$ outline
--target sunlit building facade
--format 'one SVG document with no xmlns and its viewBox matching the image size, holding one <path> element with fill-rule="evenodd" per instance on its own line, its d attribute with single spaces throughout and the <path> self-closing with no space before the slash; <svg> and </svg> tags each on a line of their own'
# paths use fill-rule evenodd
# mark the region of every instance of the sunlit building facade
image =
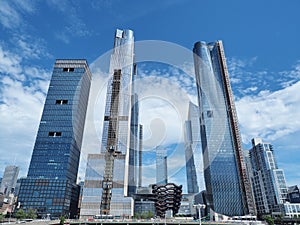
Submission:
<svg viewBox="0 0 300 225">
<path fill-rule="evenodd" d="M 252 149 L 249 150 L 250 157 L 252 177 L 252 183 L 257 211 L 259 216 L 268 215 L 278 216 L 285 214 L 284 204 L 289 200 L 288 195 L 288 191 L 283 170 L 278 168 L 278 166 L 274 156 L 274 151 L 273 146 L 269 143 L 263 142 L 261 138 L 253 138 L 252 141 Z M 292 208 L 294 204 L 289 204 Z"/>
<path fill-rule="evenodd" d="M 79 188 L 76 184 L 86 113 L 91 81 L 91 74 L 86 60 L 63 60 L 56 60 L 53 71 L 37 135 L 27 176 L 21 182 L 18 200 L 20 208 L 26 211 L 29 209 L 35 209 L 39 217 L 58 217 L 62 216 L 69 217 L 75 217 L 77 213 L 78 205 Z"/>
<path fill-rule="evenodd" d="M 103 188 L 102 188 L 104 172 L 105 172 L 105 154 L 88 154 L 87 165 L 85 176 L 85 183 L 83 189 L 83 193 L 81 206 L 80 213 L 80 218 L 85 219 L 92 218 L 97 215 L 101 215 L 101 208 L 102 194 Z M 128 217 L 133 215 L 134 207 L 133 198 L 129 197 L 124 197 L 123 183 L 115 183 L 115 188 L 112 189 L 112 198 L 111 202 L 110 215 L 117 217 L 124 216 Z M 124 181 L 124 163 L 125 157 L 123 156 L 115 159 L 114 166 L 114 172 L 113 176 L 115 180 Z"/>
<path fill-rule="evenodd" d="M 200 118 L 200 127 L 201 141 L 204 163 L 204 173 L 207 195 L 208 207 L 217 213 L 229 216 L 235 216 L 249 214 L 254 214 L 254 206 L 250 183 L 246 174 L 245 166 L 243 160 L 243 156 L 237 118 L 226 63 L 222 41 L 212 42 L 213 43 L 199 42 L 195 43 L 193 51 L 194 55 L 195 74 L 197 83 L 198 99 Z"/>
</svg>

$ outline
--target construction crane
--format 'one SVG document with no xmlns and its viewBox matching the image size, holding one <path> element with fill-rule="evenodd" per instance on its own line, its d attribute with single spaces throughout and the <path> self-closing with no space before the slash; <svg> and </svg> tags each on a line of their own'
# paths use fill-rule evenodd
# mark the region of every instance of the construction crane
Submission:
<svg viewBox="0 0 300 225">
<path fill-rule="evenodd" d="M 110 113 L 108 117 L 105 117 L 105 120 L 109 122 L 107 138 L 107 143 L 105 155 L 105 164 L 104 175 L 102 185 L 102 196 L 100 208 L 100 213 L 103 215 L 110 215 L 110 209 L 112 194 L 113 183 L 113 179 L 114 161 L 117 156 L 121 154 L 117 147 L 118 139 L 119 109 L 120 93 L 121 79 L 122 73 L 121 75 L 121 70 L 115 70 L 113 76 L 110 105 Z"/>
<path fill-rule="evenodd" d="M 237 163 L 239 171 L 240 177 L 240 182 L 241 186 L 246 202 L 244 203 L 245 207 L 250 215 L 256 215 L 256 210 L 254 200 L 254 198 L 252 194 L 251 183 L 247 174 L 244 161 L 242 150 L 241 140 L 238 125 L 236 110 L 234 104 L 233 96 L 231 90 L 230 83 L 223 46 L 221 40 L 219 43 L 218 41 L 219 56 L 221 60 L 221 65 L 224 72 L 223 81 L 225 89 L 226 94 L 226 98 L 228 106 L 228 114 L 230 118 L 230 124 L 232 128 L 232 132 L 234 137 L 234 145 L 236 149 L 235 152 L 237 159 Z"/>
</svg>

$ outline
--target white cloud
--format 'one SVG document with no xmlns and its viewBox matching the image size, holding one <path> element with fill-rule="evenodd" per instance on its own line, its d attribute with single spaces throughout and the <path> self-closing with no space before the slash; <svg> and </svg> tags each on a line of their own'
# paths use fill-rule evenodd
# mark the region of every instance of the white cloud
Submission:
<svg viewBox="0 0 300 225">
<path fill-rule="evenodd" d="M 2 2 L 1 0 L 0 15 L 0 21 L 1 23 L 5 28 L 12 29 L 18 28 L 22 23 L 23 21 L 23 16 L 22 14 L 32 13 L 35 11 L 34 2 L 35 1 L 27 1 L 7 0 L 3 0 Z"/>
<path fill-rule="evenodd" d="M 243 89 L 243 93 L 247 94 L 255 91 L 259 88 L 257 87 L 252 87 L 254 86 L 250 87 L 249 87 L 244 90 Z"/>
<path fill-rule="evenodd" d="M 42 93 L 34 90 L 34 88 L 23 86 L 22 82 L 12 79 L 8 77 L 4 77 L 2 80 L 1 91 L 0 118 L 1 128 L 0 126 L 1 134 L 0 141 L 2 144 L 2 152 L 8 154 L 2 154 L 0 166 L 0 171 L 4 171 L 4 167 L 13 163 L 11 160 L 13 155 L 17 161 L 16 165 L 22 166 L 20 175 L 24 176 L 27 170 L 38 126 L 42 111 L 45 95 Z"/>
<path fill-rule="evenodd" d="M 298 94 L 300 89 L 300 80 L 298 82 L 284 89 L 275 92 L 267 91 L 262 91 L 256 96 L 246 96 L 236 101 L 236 105 L 242 134 L 244 143 L 248 143 L 251 138 L 258 136 L 270 141 L 300 130 L 300 122 L 298 119 L 300 111 L 300 95 Z"/>
<path fill-rule="evenodd" d="M 10 1 L 1 1 L 0 14 L 0 21 L 4 27 L 9 28 L 11 29 L 16 27 L 19 26 L 21 19 L 19 14 L 16 9 L 13 8 L 9 2 Z"/>
<path fill-rule="evenodd" d="M 257 57 L 247 60 L 243 60 L 237 59 L 233 57 L 227 60 L 228 64 L 228 68 L 230 76 L 230 79 L 235 97 L 236 98 L 244 97 L 248 95 L 256 95 L 260 92 L 264 90 L 279 90 L 286 87 L 290 86 L 294 84 L 300 80 L 300 61 L 297 61 L 291 70 L 279 71 L 257 70 L 254 66 L 257 61 Z"/>
<path fill-rule="evenodd" d="M 232 84 L 237 84 L 242 82 L 242 80 L 237 78 L 230 78 L 231 85 Z"/>
<path fill-rule="evenodd" d="M 21 59 L 21 57 L 3 49 L 1 45 L 0 48 L 0 73 L 3 74 L 9 74 L 18 79 L 23 80 L 24 80 L 24 76 L 21 75 L 22 69 L 20 65 Z"/>
<path fill-rule="evenodd" d="M 175 143 L 181 143 L 183 140 L 183 124 L 187 117 L 188 102 L 190 101 L 190 97 L 184 88 L 180 86 L 180 82 L 161 77 L 158 72 L 157 76 L 142 77 L 141 79 L 135 81 L 136 88 L 140 101 L 140 123 L 144 125 L 144 146 L 150 148 L 161 145 L 167 145 Z"/>
<path fill-rule="evenodd" d="M 28 66 L 24 66 L 24 72 L 27 76 L 28 78 L 32 79 L 45 80 L 43 79 L 49 80 L 50 76 L 49 71 L 46 71 L 46 70 L 39 67 Z"/>
<path fill-rule="evenodd" d="M 44 46 L 44 44 L 42 40 L 38 38 L 32 38 L 31 36 L 27 35 L 16 35 L 14 38 L 14 42 L 17 47 L 18 54 L 22 56 L 22 58 L 27 59 L 39 59 L 42 57 L 47 57 L 51 56 L 47 52 Z"/>
<path fill-rule="evenodd" d="M 290 86 L 296 82 L 300 79 L 300 61 L 299 61 L 295 64 L 297 65 L 294 65 L 292 70 L 284 71 L 283 71 L 279 73 L 280 77 L 284 77 L 279 80 L 281 82 L 281 86 L 285 88 L 286 87 Z"/>
<path fill-rule="evenodd" d="M 16 7 L 20 9 L 20 11 L 27 13 L 32 13 L 36 11 L 36 8 L 34 4 L 35 4 L 35 1 L 24 1 L 14 0 L 14 5 L 15 3 Z"/>
<path fill-rule="evenodd" d="M 22 57 L 10 51 L 4 50 L 2 46 L 0 46 L 0 72 L 1 76 L 0 83 L 0 121 L 1 125 L 0 130 L 1 135 L 0 140 L 2 147 L 1 151 L 3 152 L 0 162 L 0 172 L 4 172 L 4 167 L 13 163 L 21 167 L 20 176 L 24 176 L 27 170 L 39 122 L 41 115 L 47 89 L 49 84 L 50 72 L 33 65 L 29 67 L 23 64 Z M 12 157 L 15 157 L 14 161 L 12 161 Z"/>
</svg>

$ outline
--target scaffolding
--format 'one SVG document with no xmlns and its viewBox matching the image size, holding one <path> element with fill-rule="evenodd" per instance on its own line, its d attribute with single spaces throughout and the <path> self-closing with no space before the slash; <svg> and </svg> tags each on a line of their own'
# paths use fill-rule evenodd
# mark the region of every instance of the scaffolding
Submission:
<svg viewBox="0 0 300 225">
<path fill-rule="evenodd" d="M 235 148 L 235 152 L 237 159 L 237 163 L 240 175 L 240 182 L 245 201 L 245 208 L 248 209 L 248 213 L 252 215 L 256 215 L 256 210 L 254 201 L 252 193 L 251 184 L 248 176 L 247 175 L 246 169 L 243 157 L 241 141 L 240 134 L 238 126 L 237 116 L 232 93 L 230 83 L 226 62 L 223 45 L 221 41 L 218 41 L 218 49 L 220 61 L 220 64 L 222 68 L 223 74 L 223 79 L 228 110 L 228 113 L 230 118 L 230 122 L 233 138 Z"/>
<path fill-rule="evenodd" d="M 142 157 L 143 141 L 142 143 L 143 139 L 143 125 L 140 124 L 139 127 L 139 150 L 138 148 L 139 152 L 139 172 L 138 187 L 142 187 Z"/>
<path fill-rule="evenodd" d="M 100 208 L 101 215 L 110 215 L 110 205 L 112 196 L 113 180 L 114 161 L 117 156 L 121 154 L 121 152 L 117 150 L 118 136 L 119 110 L 120 93 L 121 79 L 122 74 L 120 69 L 114 71 L 112 83 L 111 95 L 110 104 L 110 114 L 107 118 L 106 116 L 104 120 L 108 120 L 109 124 L 108 129 L 107 142 L 105 156 L 105 165 L 103 181 L 102 186 L 102 196 Z"/>
</svg>

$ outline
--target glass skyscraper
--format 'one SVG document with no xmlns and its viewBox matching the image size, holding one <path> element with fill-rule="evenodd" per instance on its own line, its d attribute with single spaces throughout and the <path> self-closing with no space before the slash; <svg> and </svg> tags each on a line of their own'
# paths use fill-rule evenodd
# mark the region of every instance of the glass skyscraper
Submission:
<svg viewBox="0 0 300 225">
<path fill-rule="evenodd" d="M 91 80 L 91 74 L 86 60 L 63 60 L 56 60 L 53 71 L 36 140 L 27 176 L 21 183 L 18 200 L 20 207 L 26 211 L 31 208 L 37 210 L 37 214 L 41 217 L 45 217 L 50 214 L 53 217 L 58 217 L 62 215 L 68 217 L 74 217 L 77 212 L 79 189 L 76 184 L 82 141 L 87 107 Z"/>
<path fill-rule="evenodd" d="M 260 216 L 268 214 L 272 214 L 274 216 L 280 216 L 281 214 L 285 214 L 284 207 L 284 203 L 288 202 L 288 190 L 285 179 L 283 170 L 278 168 L 277 163 L 274 156 L 274 151 L 273 146 L 269 143 L 265 143 L 259 138 L 253 138 L 252 141 L 252 148 L 249 152 L 251 169 L 250 167 L 249 169 L 251 172 L 252 183 L 255 199 L 256 206 L 258 215 Z"/>
<path fill-rule="evenodd" d="M 134 92 L 133 83 L 136 72 L 136 66 L 134 62 L 134 38 L 132 30 L 121 30 L 117 29 L 114 40 L 114 46 L 110 61 L 110 72 L 111 77 L 107 87 L 106 103 L 103 127 L 101 151 L 101 154 L 89 155 L 86 172 L 81 209 L 81 218 L 87 218 L 96 215 L 103 214 L 117 216 L 133 216 L 133 198 L 129 196 L 135 193 L 137 183 L 136 176 L 137 170 L 138 130 L 138 97 Z"/>
<path fill-rule="evenodd" d="M 200 125 L 199 110 L 198 106 L 190 102 L 189 105 L 188 115 L 188 119 L 185 123 L 185 153 L 186 165 L 187 185 L 187 189 L 189 194 L 195 194 L 205 190 L 204 174 L 203 169 L 203 162 L 202 151 L 200 131 Z"/>
<path fill-rule="evenodd" d="M 198 95 L 198 101 L 200 117 L 200 128 L 202 148 L 204 161 L 204 174 L 206 186 L 208 206 L 217 213 L 229 216 L 235 216 L 249 214 L 254 214 L 254 206 L 250 183 L 246 173 L 243 157 L 237 118 L 230 85 L 229 78 L 222 42 L 219 41 L 211 43 L 199 42 L 195 43 L 193 51 L 194 53 L 194 61 Z"/>
</svg>

